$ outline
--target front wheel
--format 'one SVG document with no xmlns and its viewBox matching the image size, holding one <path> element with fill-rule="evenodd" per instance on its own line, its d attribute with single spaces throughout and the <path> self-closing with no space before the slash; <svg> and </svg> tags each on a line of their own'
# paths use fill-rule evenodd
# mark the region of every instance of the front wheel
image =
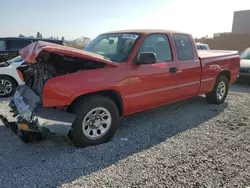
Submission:
<svg viewBox="0 0 250 188">
<path fill-rule="evenodd" d="M 215 85 L 213 89 L 210 93 L 206 94 L 206 99 L 209 103 L 214 104 L 222 104 L 225 100 L 228 94 L 229 86 L 228 79 L 223 75 L 219 75 L 217 79 Z"/>
<path fill-rule="evenodd" d="M 108 141 L 112 138 L 116 131 L 118 126 L 119 120 L 119 114 L 118 109 L 115 103 L 109 98 L 105 96 L 99 95 L 89 96 L 84 98 L 76 103 L 72 108 L 72 112 L 77 115 L 76 119 L 72 126 L 72 130 L 70 131 L 69 135 L 76 147 L 83 147 L 93 145 L 97 145 Z"/>
</svg>

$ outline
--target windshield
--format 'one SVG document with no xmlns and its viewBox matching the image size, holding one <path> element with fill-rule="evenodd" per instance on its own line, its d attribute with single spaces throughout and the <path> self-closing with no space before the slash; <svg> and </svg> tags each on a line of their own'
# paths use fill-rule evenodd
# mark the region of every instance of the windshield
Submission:
<svg viewBox="0 0 250 188">
<path fill-rule="evenodd" d="M 249 48 L 244 51 L 242 51 L 244 52 L 240 54 L 240 58 L 243 59 L 250 59 L 250 48 Z"/>
<path fill-rule="evenodd" d="M 20 55 L 16 57 L 7 61 L 8 64 L 15 63 L 15 62 L 19 62 L 23 61 L 22 57 Z"/>
<path fill-rule="evenodd" d="M 139 36 L 139 34 L 124 33 L 120 33 L 118 34 L 104 34 L 100 35 L 89 43 L 84 49 L 86 51 L 96 53 L 104 56 L 115 62 L 121 62 L 126 61 L 129 55 L 132 50 L 136 40 Z"/>
</svg>

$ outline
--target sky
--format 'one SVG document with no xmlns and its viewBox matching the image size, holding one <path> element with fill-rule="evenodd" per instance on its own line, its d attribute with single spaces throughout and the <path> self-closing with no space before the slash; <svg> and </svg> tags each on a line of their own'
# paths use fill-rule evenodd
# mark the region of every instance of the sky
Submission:
<svg viewBox="0 0 250 188">
<path fill-rule="evenodd" d="M 123 29 L 162 29 L 177 30 L 191 33 L 194 37 L 211 36 L 215 33 L 220 32 L 230 32 L 232 27 L 233 12 L 239 10 L 245 10 L 250 9 L 250 0 L 159 0 L 45 0 L 41 1 L 37 0 L 0 0 L 1 13 L 0 20 L 0 37 L 17 36 L 20 34 L 27 36 L 33 35 L 35 37 L 38 30 L 44 37 L 57 36 L 60 38 L 64 36 L 66 40 L 71 40 L 83 36 L 93 38 L 99 34 L 104 32 Z"/>
</svg>

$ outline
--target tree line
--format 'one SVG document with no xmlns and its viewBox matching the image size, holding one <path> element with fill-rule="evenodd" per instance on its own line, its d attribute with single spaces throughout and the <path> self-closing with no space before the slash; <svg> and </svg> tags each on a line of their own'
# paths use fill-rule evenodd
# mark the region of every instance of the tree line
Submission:
<svg viewBox="0 0 250 188">
<path fill-rule="evenodd" d="M 37 38 L 43 38 L 43 35 L 39 32 L 37 32 L 36 37 Z M 22 34 L 20 34 L 19 37 L 25 37 L 34 38 L 34 36 L 25 36 Z M 59 40 L 59 37 L 58 36 L 56 37 L 51 36 L 50 38 L 52 39 L 56 39 Z M 65 41 L 64 35 L 63 37 L 62 35 L 61 40 Z"/>
</svg>

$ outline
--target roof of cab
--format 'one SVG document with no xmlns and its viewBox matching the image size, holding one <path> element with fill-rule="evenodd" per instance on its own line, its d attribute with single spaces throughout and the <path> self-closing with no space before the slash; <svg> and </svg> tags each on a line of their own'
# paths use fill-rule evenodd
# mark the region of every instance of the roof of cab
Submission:
<svg viewBox="0 0 250 188">
<path fill-rule="evenodd" d="M 183 34 L 190 35 L 190 33 L 187 33 L 173 30 L 169 30 L 155 29 L 129 29 L 127 30 L 120 30 L 112 31 L 104 33 L 102 34 L 117 33 L 138 33 L 145 34 L 160 33 L 168 33 L 172 34 L 174 33 Z"/>
</svg>

